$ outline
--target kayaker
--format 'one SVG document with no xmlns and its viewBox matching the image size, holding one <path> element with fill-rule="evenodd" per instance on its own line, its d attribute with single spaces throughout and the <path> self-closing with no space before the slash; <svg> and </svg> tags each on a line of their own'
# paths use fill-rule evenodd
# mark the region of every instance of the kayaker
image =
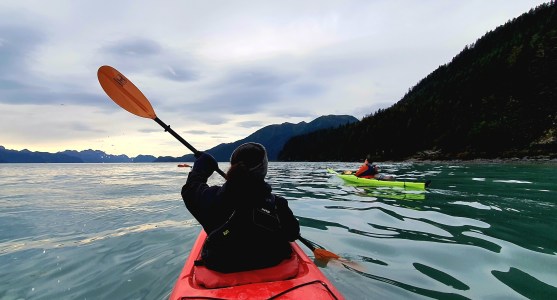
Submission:
<svg viewBox="0 0 557 300">
<path fill-rule="evenodd" d="M 373 178 L 379 180 L 385 180 L 389 181 L 395 179 L 394 176 L 387 175 L 379 173 L 380 169 L 377 165 L 372 163 L 369 155 L 368 155 L 365 160 L 362 166 L 356 171 L 354 175 L 358 177 L 367 178 Z"/>
<path fill-rule="evenodd" d="M 289 242 L 298 238 L 300 229 L 299 224 L 289 207 L 286 199 L 271 193 L 272 189 L 265 181 L 268 163 L 267 153 L 263 145 L 256 143 L 245 143 L 236 148 L 230 158 L 231 166 L 227 173 L 227 182 L 221 186 L 207 186 L 207 180 L 218 167 L 217 161 L 210 154 L 202 152 L 195 162 L 182 189 L 182 197 L 187 208 L 202 226 L 209 235 L 202 251 L 202 260 L 198 262 L 213 270 L 226 273 L 250 270 L 273 266 L 290 257 L 292 251 Z"/>
</svg>

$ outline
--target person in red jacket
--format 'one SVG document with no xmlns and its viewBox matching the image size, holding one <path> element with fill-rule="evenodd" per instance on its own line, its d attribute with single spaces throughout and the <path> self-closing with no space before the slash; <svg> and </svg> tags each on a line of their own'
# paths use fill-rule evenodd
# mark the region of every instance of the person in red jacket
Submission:
<svg viewBox="0 0 557 300">
<path fill-rule="evenodd" d="M 377 165 L 373 164 L 368 156 L 365 160 L 363 165 L 358 169 L 354 175 L 358 177 L 367 178 L 373 178 L 379 180 L 394 180 L 393 176 L 381 174 L 379 173 L 380 169 Z"/>
</svg>

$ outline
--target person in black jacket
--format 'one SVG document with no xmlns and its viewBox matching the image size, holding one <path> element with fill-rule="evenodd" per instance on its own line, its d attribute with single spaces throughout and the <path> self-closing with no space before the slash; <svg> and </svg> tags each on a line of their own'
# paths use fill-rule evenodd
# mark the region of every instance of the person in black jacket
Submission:
<svg viewBox="0 0 557 300">
<path fill-rule="evenodd" d="M 245 143 L 235 149 L 230 159 L 231 166 L 227 173 L 227 182 L 221 186 L 207 186 L 207 180 L 218 167 L 217 161 L 209 154 L 202 152 L 197 159 L 182 189 L 182 197 L 187 208 L 201 225 L 208 235 L 202 250 L 202 260 L 198 262 L 213 270 L 226 273 L 258 269 L 273 266 L 290 257 L 292 251 L 289 243 L 299 237 L 300 226 L 289 207 L 286 199 L 271 193 L 272 189 L 264 180 L 267 173 L 268 160 L 266 151 L 263 145 L 256 143 Z"/>
</svg>

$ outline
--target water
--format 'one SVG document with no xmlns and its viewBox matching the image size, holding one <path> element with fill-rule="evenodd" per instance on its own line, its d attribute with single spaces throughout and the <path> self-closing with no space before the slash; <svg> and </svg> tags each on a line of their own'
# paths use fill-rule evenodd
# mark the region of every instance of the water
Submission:
<svg viewBox="0 0 557 300">
<path fill-rule="evenodd" d="M 301 222 L 303 236 L 351 261 L 350 263 L 330 262 L 320 268 L 348 299 L 414 299 L 425 298 L 448 299 L 557 299 L 557 173 L 555 163 L 458 164 L 454 163 L 426 164 L 399 163 L 384 165 L 383 171 L 414 180 L 432 179 L 434 183 L 427 192 L 384 188 L 366 189 L 345 185 L 341 180 L 326 173 L 325 168 L 354 169 L 359 165 L 344 163 L 271 163 L 268 178 L 275 192 L 286 197 L 290 206 Z M 179 193 L 189 171 L 172 164 L 0 164 L 0 299 L 167 299 L 201 227 L 184 207 Z M 209 184 L 219 184 L 224 181 L 217 175 L 210 177 Z"/>
</svg>

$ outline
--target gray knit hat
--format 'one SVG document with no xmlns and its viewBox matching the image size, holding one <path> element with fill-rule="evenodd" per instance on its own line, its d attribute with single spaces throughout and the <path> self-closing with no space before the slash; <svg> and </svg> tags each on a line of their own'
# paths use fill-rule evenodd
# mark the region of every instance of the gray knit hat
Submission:
<svg viewBox="0 0 557 300">
<path fill-rule="evenodd" d="M 249 142 L 243 144 L 236 148 L 232 154 L 229 162 L 233 165 L 239 162 L 243 162 L 246 166 L 251 174 L 255 175 L 258 177 L 263 178 L 267 175 L 268 161 L 267 154 L 266 150 L 264 146 L 258 143 Z"/>
</svg>

